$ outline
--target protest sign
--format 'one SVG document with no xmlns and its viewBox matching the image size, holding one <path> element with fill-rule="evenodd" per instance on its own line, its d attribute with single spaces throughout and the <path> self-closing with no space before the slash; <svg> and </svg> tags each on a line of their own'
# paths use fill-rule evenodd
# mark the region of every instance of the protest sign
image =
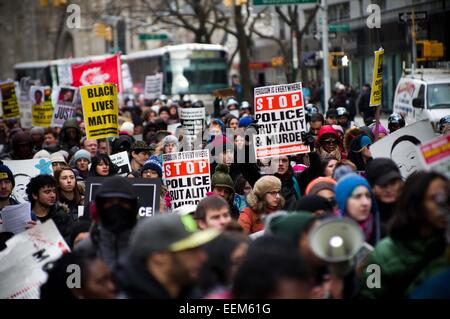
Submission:
<svg viewBox="0 0 450 319">
<path fill-rule="evenodd" d="M 47 275 L 43 268 L 45 264 L 57 260 L 61 255 L 70 251 L 68 246 L 60 234 L 52 219 L 51 219 L 13 237 L 6 243 L 7 247 L 4 251 L 0 252 L 0 299 L 39 299 L 40 293 L 40 287 L 47 279 Z"/>
<path fill-rule="evenodd" d="M 197 136 L 200 132 L 200 135 L 203 131 L 205 115 L 205 107 L 200 108 L 179 108 L 180 116 L 181 123 L 185 131 L 185 136 Z"/>
<path fill-rule="evenodd" d="M 4 119 L 11 119 L 20 117 L 19 107 L 17 99 L 15 86 L 14 82 L 10 81 L 11 82 L 0 83 L 1 106 L 2 110 Z"/>
<path fill-rule="evenodd" d="M 20 203 L 28 202 L 28 197 L 26 193 L 26 188 L 31 178 L 41 174 L 53 175 L 52 165 L 50 159 L 40 158 L 41 159 L 19 160 L 3 160 L 4 164 L 9 167 L 12 172 L 14 176 L 15 182 L 15 186 L 12 193 L 12 197 Z"/>
<path fill-rule="evenodd" d="M 5 206 L 0 212 L 1 218 L 3 223 L 2 232 L 10 232 L 16 234 L 20 233 L 26 230 L 25 227 L 27 222 L 31 220 L 31 209 L 30 204 L 31 203 L 27 202 L 22 204 Z"/>
<path fill-rule="evenodd" d="M 19 100 L 19 105 L 21 117 L 20 118 L 21 127 L 24 128 L 31 128 L 32 126 L 32 108 L 31 101 L 29 101 Z"/>
<path fill-rule="evenodd" d="M 31 86 L 38 81 L 34 81 L 29 77 L 23 77 L 18 83 L 16 91 L 17 93 L 20 112 L 20 122 L 22 128 L 32 128 L 32 109 L 30 97 L 30 92 Z"/>
<path fill-rule="evenodd" d="M 304 106 L 301 81 L 296 83 L 255 88 L 254 93 L 255 119 L 260 127 L 257 135 L 254 135 L 253 140 L 256 156 L 257 159 L 285 155 L 290 155 L 309 152 L 309 147 L 303 144 L 301 132 L 306 130 L 306 125 L 304 113 Z"/>
<path fill-rule="evenodd" d="M 115 154 L 111 155 L 110 154 L 110 158 L 113 163 L 119 167 L 119 172 L 118 170 L 117 174 L 125 177 L 131 172 L 131 167 L 129 159 L 128 154 L 126 151 Z"/>
<path fill-rule="evenodd" d="M 369 147 L 373 158 L 390 158 L 397 164 L 404 179 L 406 178 L 415 171 L 424 168 L 419 158 L 416 146 L 422 143 L 433 139 L 435 135 L 432 127 L 429 121 L 423 120 L 407 126 L 381 139 Z"/>
<path fill-rule="evenodd" d="M 211 182 L 209 172 L 210 165 L 209 160 L 209 150 L 199 150 L 197 151 L 191 151 L 166 154 L 163 155 L 163 164 L 164 180 L 171 198 L 172 209 L 188 204 L 197 205 L 200 200 L 206 197 L 207 192 L 209 192 Z"/>
<path fill-rule="evenodd" d="M 128 180 L 134 187 L 138 195 L 138 213 L 139 217 L 149 217 L 159 213 L 161 181 L 158 179 L 133 178 Z M 90 177 L 86 182 L 85 207 L 95 200 L 95 195 L 98 190 L 101 186 L 104 183 L 105 179 L 100 177 Z"/>
<path fill-rule="evenodd" d="M 71 66 L 72 80 L 72 86 L 78 87 L 83 86 L 97 85 L 101 84 L 112 83 L 118 87 L 118 91 L 122 93 L 122 77 L 120 55 L 115 55 L 108 58 L 96 61 L 92 61 L 87 63 L 74 65 Z"/>
<path fill-rule="evenodd" d="M 85 86 L 80 89 L 84 119 L 86 127 L 86 134 L 88 139 L 99 139 L 109 137 L 114 137 L 118 135 L 118 108 L 117 89 L 114 84 L 103 84 L 101 85 Z"/>
<path fill-rule="evenodd" d="M 162 73 L 158 73 L 158 74 L 145 77 L 145 85 L 144 98 L 149 100 L 156 99 L 163 93 L 163 77 Z"/>
<path fill-rule="evenodd" d="M 57 91 L 56 98 L 54 102 L 54 113 L 52 118 L 52 122 L 51 127 L 60 127 L 62 128 L 65 121 L 73 117 L 75 112 L 75 102 L 78 89 L 74 87 L 59 87 L 55 90 Z"/>
<path fill-rule="evenodd" d="M 48 127 L 52 126 L 51 125 L 53 114 L 53 109 L 51 97 L 51 88 L 42 86 L 32 86 L 30 90 L 30 97 L 32 104 L 32 126 Z"/>
<path fill-rule="evenodd" d="M 435 171 L 440 173 L 450 178 L 450 134 L 445 136 L 440 136 L 433 139 L 418 146 L 418 153 L 423 165 L 426 169 Z"/>
<path fill-rule="evenodd" d="M 382 79 L 384 49 L 380 48 L 380 49 L 374 52 L 375 56 L 374 61 L 374 65 L 372 83 L 372 87 L 370 97 L 370 106 L 380 106 L 382 102 L 382 88 L 383 84 Z"/>
<path fill-rule="evenodd" d="M 176 135 L 176 132 L 177 128 L 182 124 L 178 123 L 173 123 L 175 124 L 168 124 L 167 127 L 167 131 L 169 131 L 172 135 Z"/>
</svg>

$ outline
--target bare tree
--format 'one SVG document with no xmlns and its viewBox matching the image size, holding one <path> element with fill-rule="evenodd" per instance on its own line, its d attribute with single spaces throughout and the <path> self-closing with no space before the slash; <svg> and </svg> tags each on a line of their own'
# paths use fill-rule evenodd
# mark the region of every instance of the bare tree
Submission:
<svg viewBox="0 0 450 319">
<path fill-rule="evenodd" d="M 300 66 L 301 56 L 301 46 L 303 37 L 306 32 L 313 21 L 320 6 L 318 3 L 314 8 L 311 14 L 306 21 L 304 26 L 300 30 L 300 25 L 298 17 L 298 6 L 287 6 L 287 14 L 279 7 L 275 7 L 276 12 L 282 21 L 288 25 L 290 30 L 290 37 L 295 36 L 297 57 Z M 298 70 L 295 69 L 293 64 L 292 45 L 291 41 L 286 42 L 281 40 L 275 36 L 269 36 L 264 34 L 258 30 L 254 29 L 253 32 L 260 37 L 271 40 L 277 43 L 284 58 L 285 73 L 288 82 L 292 82 L 296 81 Z"/>
<path fill-rule="evenodd" d="M 166 25 L 184 29 L 193 33 L 196 43 L 211 43 L 211 39 L 213 34 L 218 28 L 221 23 L 224 23 L 223 16 L 219 11 L 219 6 L 223 0 L 162 0 L 158 1 L 152 0 L 142 0 L 149 12 L 154 16 L 153 23 Z M 213 17 L 216 23 L 209 22 Z"/>
</svg>

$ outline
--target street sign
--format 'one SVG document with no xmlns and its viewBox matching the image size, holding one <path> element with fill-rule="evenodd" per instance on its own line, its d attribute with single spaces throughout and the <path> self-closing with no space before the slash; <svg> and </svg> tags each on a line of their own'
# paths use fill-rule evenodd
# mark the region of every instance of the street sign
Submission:
<svg viewBox="0 0 450 319">
<path fill-rule="evenodd" d="M 281 5 L 300 4 L 313 3 L 317 3 L 317 0 L 253 0 L 253 5 L 257 6 L 258 5 Z"/>
<path fill-rule="evenodd" d="M 407 23 L 412 21 L 412 18 L 413 12 L 401 12 L 403 13 L 399 13 L 399 21 L 397 21 L 401 24 Z M 416 22 L 419 21 L 423 21 L 427 20 L 427 11 L 416 11 L 418 12 L 414 12 L 415 17 L 414 18 Z"/>
<path fill-rule="evenodd" d="M 350 29 L 350 27 L 348 23 L 343 23 L 345 24 L 333 24 L 329 25 L 329 32 L 348 32 Z"/>
<path fill-rule="evenodd" d="M 140 41 L 153 40 L 168 40 L 168 35 L 163 33 L 161 34 L 156 34 L 142 33 L 144 34 L 139 34 L 139 39 Z"/>
</svg>

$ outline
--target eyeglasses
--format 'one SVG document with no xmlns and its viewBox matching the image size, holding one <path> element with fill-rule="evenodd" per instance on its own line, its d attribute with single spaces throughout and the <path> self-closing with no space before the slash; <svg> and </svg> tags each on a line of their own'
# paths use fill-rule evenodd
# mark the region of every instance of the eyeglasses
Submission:
<svg viewBox="0 0 450 319">
<path fill-rule="evenodd" d="M 335 145 L 337 144 L 337 140 L 333 139 L 327 139 L 329 140 L 324 140 L 323 143 L 331 145 Z"/>
<path fill-rule="evenodd" d="M 267 192 L 267 194 L 269 194 L 275 197 L 275 196 L 280 195 L 281 195 L 281 191 L 270 191 L 272 192 Z"/>
</svg>

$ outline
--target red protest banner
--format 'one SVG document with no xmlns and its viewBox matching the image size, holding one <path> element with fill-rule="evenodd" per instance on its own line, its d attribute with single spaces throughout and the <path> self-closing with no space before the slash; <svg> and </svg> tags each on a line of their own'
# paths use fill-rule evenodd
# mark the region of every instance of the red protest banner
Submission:
<svg viewBox="0 0 450 319">
<path fill-rule="evenodd" d="M 71 66 L 72 72 L 72 85 L 76 87 L 91 85 L 96 85 L 101 84 L 112 83 L 117 85 L 120 93 L 122 90 L 122 84 L 121 63 L 119 54 L 112 57 L 97 61 L 93 61 L 88 63 L 80 64 Z"/>
</svg>

